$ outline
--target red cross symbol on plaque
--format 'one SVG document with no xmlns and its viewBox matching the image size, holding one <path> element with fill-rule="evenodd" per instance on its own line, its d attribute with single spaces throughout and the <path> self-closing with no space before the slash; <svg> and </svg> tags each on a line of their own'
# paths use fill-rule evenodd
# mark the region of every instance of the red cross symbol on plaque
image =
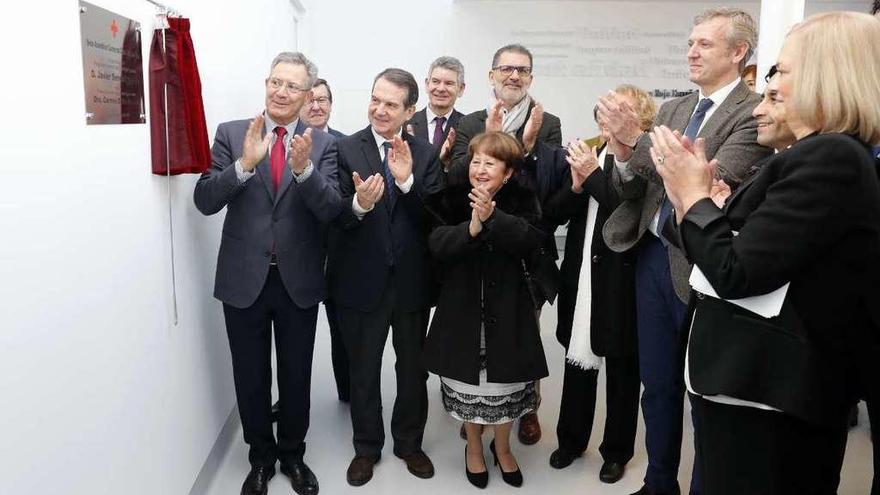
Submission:
<svg viewBox="0 0 880 495">
<path fill-rule="evenodd" d="M 115 19 L 111 22 L 110 31 L 112 32 L 112 36 L 115 38 L 119 30 L 119 29 L 115 20 Z"/>
</svg>

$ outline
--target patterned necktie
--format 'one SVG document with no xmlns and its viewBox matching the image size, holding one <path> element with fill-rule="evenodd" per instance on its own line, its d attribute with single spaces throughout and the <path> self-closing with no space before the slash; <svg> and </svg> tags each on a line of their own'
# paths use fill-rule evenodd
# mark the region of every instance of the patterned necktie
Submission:
<svg viewBox="0 0 880 495">
<path fill-rule="evenodd" d="M 446 121 L 446 117 L 435 117 L 433 120 L 436 125 L 434 131 L 432 144 L 436 147 L 438 147 L 442 145 L 444 130 L 444 125 Z"/>
<path fill-rule="evenodd" d="M 710 98 L 703 98 L 698 104 L 695 111 L 687 125 L 684 134 L 693 142 L 696 138 L 708 110 L 714 103 Z M 672 213 L 672 207 L 671 203 L 664 193 L 664 199 L 661 206 L 657 227 L 657 233 L 664 245 L 667 245 L 668 243 L 662 234 L 663 227 Z"/>
<path fill-rule="evenodd" d="M 273 131 L 276 136 L 270 155 L 270 169 L 275 193 L 277 192 L 280 184 L 281 178 L 285 164 L 285 152 L 284 137 L 287 132 L 285 128 L 281 126 L 276 126 Z"/>
<path fill-rule="evenodd" d="M 389 154 L 391 147 L 391 142 L 385 141 L 382 145 L 384 149 L 383 167 L 383 171 L 385 179 L 385 190 L 388 196 L 389 201 L 388 204 L 393 207 L 394 202 L 396 198 L 396 189 L 394 177 L 390 170 L 388 163 Z"/>
</svg>

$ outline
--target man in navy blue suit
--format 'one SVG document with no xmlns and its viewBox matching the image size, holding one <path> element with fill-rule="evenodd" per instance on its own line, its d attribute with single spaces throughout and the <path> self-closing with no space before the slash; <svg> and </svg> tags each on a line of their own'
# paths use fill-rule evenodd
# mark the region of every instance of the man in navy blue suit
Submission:
<svg viewBox="0 0 880 495">
<path fill-rule="evenodd" d="M 368 110 L 370 125 L 349 137 L 337 140 L 339 155 L 339 182 L 343 205 L 338 222 L 341 233 L 328 261 L 331 296 L 337 307 L 340 327 L 350 364 L 351 410 L 355 456 L 347 470 L 347 481 L 355 487 L 371 480 L 374 464 L 379 461 L 384 443 L 380 382 L 382 357 L 390 326 L 393 328 L 392 341 L 396 356 L 397 393 L 391 423 L 395 455 L 404 460 L 410 473 L 421 478 L 430 478 L 434 473 L 433 465 L 421 447 L 428 406 L 426 387 L 427 374 L 421 364 L 420 353 L 426 335 L 432 288 L 430 262 L 426 236 L 422 223 L 422 197 L 441 188 L 442 174 L 438 153 L 428 142 L 402 132 L 404 123 L 413 115 L 418 97 L 418 86 L 411 74 L 400 69 L 386 69 L 374 79 Z"/>
<path fill-rule="evenodd" d="M 312 130 L 297 117 L 317 77 L 317 69 L 303 54 L 283 52 L 273 60 L 265 85 L 265 110 L 252 120 L 229 121 L 218 126 L 212 150 L 212 167 L 199 178 L 194 191 L 195 205 L 207 216 L 226 209 L 217 265 L 214 296 L 222 302 L 232 359 L 235 388 L 245 443 L 249 444 L 250 471 L 242 487 L 241 495 L 265 495 L 279 459 L 282 472 L 290 478 L 295 493 L 309 495 L 318 494 L 318 480 L 303 460 L 309 419 L 311 367 L 318 303 L 325 298 L 325 225 L 337 216 L 341 206 L 337 183 L 335 140 L 323 131 Z M 277 361 L 277 376 L 281 409 L 276 440 L 271 421 L 271 347 L 274 332 Z"/>
<path fill-rule="evenodd" d="M 331 89 L 328 82 L 322 78 L 318 78 L 312 88 L 312 93 L 301 110 L 300 117 L 309 126 L 326 132 L 337 138 L 345 137 L 345 134 L 335 129 L 330 128 L 328 123 L 332 113 L 333 97 Z"/>
</svg>

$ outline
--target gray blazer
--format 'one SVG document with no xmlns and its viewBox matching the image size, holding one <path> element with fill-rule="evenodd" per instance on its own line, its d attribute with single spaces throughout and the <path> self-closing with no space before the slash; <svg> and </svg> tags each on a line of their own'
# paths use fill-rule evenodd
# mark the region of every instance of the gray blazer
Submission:
<svg viewBox="0 0 880 495">
<path fill-rule="evenodd" d="M 242 154 L 242 145 L 250 120 L 239 120 L 219 124 L 212 149 L 212 166 L 197 181 L 194 193 L 195 206 L 206 216 L 227 208 L 217 263 L 214 297 L 234 307 L 245 308 L 253 304 L 264 286 L 269 271 L 271 254 L 274 246 L 279 271 L 286 290 L 295 304 L 302 308 L 308 308 L 325 299 L 326 289 L 323 271 L 325 255 L 325 225 L 338 215 L 341 205 L 337 182 L 337 150 L 334 137 L 313 128 L 311 159 L 314 169 L 309 177 L 301 183 L 296 182 L 289 167 L 285 167 L 277 195 L 272 184 L 268 153 L 257 166 L 255 175 L 243 183 L 239 182 L 234 163 Z M 300 136 L 307 127 L 301 120 L 294 133 Z"/>
<path fill-rule="evenodd" d="M 750 91 L 741 81 L 705 123 L 697 136 L 705 139 L 707 158 L 719 160 L 718 169 L 722 178 L 734 189 L 744 178 L 749 167 L 774 151 L 757 143 L 757 124 L 751 113 L 760 101 L 760 96 Z M 638 177 L 622 184 L 615 173 L 623 201 L 611 215 L 603 226 L 603 236 L 609 248 L 617 252 L 624 252 L 634 247 L 644 234 L 662 202 L 664 190 L 662 181 L 655 169 L 649 153 L 651 142 L 647 133 L 641 136 L 628 163 Z M 698 102 L 699 93 L 695 93 L 671 100 L 662 105 L 654 125 L 663 125 L 683 133 Z M 680 299 L 686 302 L 690 288 L 688 283 L 691 267 L 680 250 L 671 245 L 668 251 L 673 284 Z"/>
</svg>

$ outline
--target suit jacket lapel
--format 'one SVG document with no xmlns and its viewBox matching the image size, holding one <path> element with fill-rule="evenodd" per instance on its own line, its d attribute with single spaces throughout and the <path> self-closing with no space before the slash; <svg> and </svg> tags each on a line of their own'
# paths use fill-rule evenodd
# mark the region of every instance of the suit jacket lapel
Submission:
<svg viewBox="0 0 880 495">
<path fill-rule="evenodd" d="M 697 105 L 699 98 L 699 93 L 695 92 L 690 95 L 681 105 L 676 113 L 671 117 L 670 128 L 674 130 L 678 130 L 683 134 Z"/>
<path fill-rule="evenodd" d="M 276 195 L 273 187 L 270 164 L 269 160 L 270 160 L 269 154 L 271 150 L 271 145 L 270 149 L 258 164 L 255 169 L 269 196 L 270 201 L 274 201 Z M 264 128 L 262 136 L 265 137 L 266 132 Z"/>
<path fill-rule="evenodd" d="M 428 141 L 428 126 L 426 109 L 422 109 L 421 111 L 417 112 L 412 120 L 413 130 L 415 136 Z"/>
<path fill-rule="evenodd" d="M 741 80 L 740 83 L 736 86 L 703 126 L 699 134 L 700 136 L 704 135 L 709 136 L 717 134 L 717 130 L 721 123 L 727 121 L 728 117 L 746 98 L 750 90 Z"/>
<path fill-rule="evenodd" d="M 384 176 L 384 172 L 380 155 L 373 135 L 370 127 L 369 126 L 361 132 L 361 151 L 368 166 L 371 171 L 371 175 L 375 173 L 379 173 Z M 366 180 L 366 176 L 361 178 Z"/>
</svg>

